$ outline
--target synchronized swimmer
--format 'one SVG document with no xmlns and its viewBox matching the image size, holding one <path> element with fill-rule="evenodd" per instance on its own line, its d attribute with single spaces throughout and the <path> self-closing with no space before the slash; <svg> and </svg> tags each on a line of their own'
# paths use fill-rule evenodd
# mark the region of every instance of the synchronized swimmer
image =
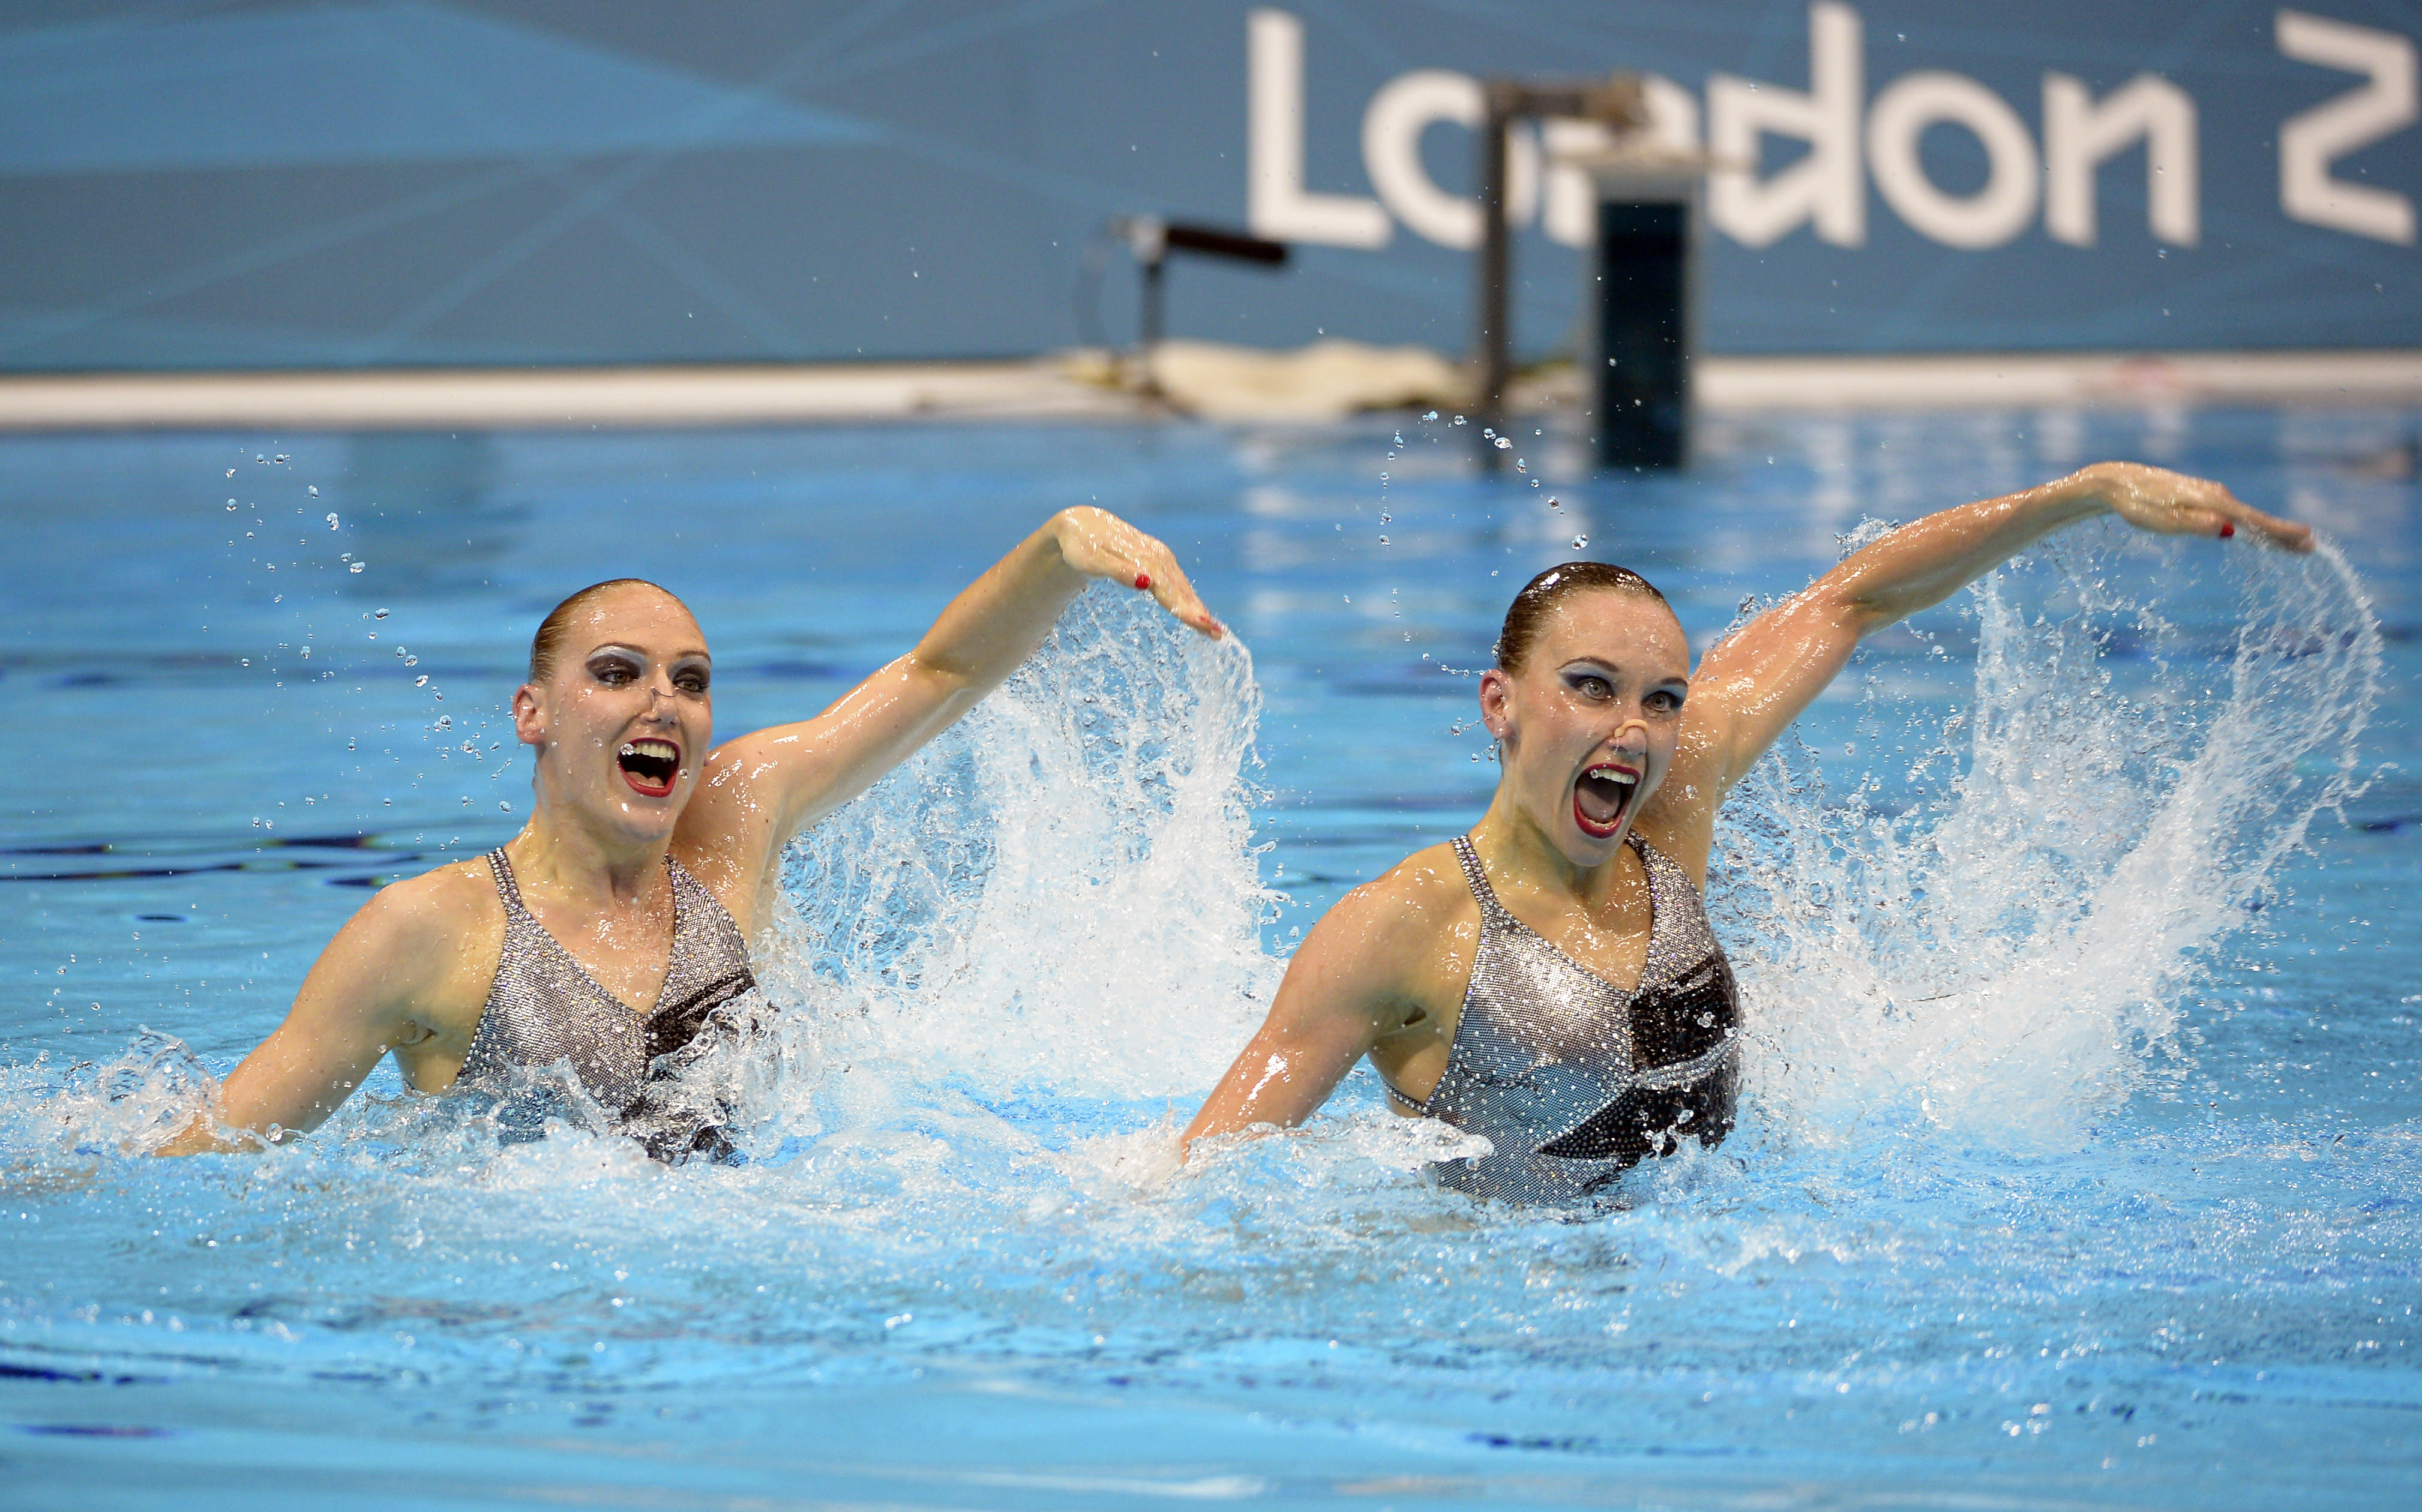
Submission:
<svg viewBox="0 0 2422 1512">
<path fill-rule="evenodd" d="M 307 973 L 286 1020 L 232 1071 L 210 1106 L 155 1152 L 180 1154 L 257 1147 L 319 1127 L 389 1052 L 414 1090 L 511 1096 L 516 1076 L 567 1063 L 593 1105 L 663 1158 L 723 1149 L 717 1108 L 687 1102 L 677 1070 L 684 1056 L 755 1005 L 747 944 L 770 913 L 781 847 L 954 723 L 1032 654 L 1075 594 L 1096 576 L 1133 586 L 1207 638 L 1224 635 L 1165 545 L 1104 511 L 1081 507 L 1059 512 L 952 601 L 918 644 L 814 717 L 712 746 L 711 655 L 694 618 L 671 592 L 637 578 L 597 584 L 564 600 L 541 623 L 511 706 L 517 737 L 534 750 L 534 811 L 520 834 L 480 860 L 450 864 L 384 889 L 342 927 Z"/>
<path fill-rule="evenodd" d="M 1846 666 L 1861 638 L 1935 604 L 2064 525 L 2107 512 L 2146 531 L 2228 538 L 2241 527 L 2269 545 L 2309 552 L 2311 530 L 2246 507 L 2220 484 L 2143 465 L 2106 462 L 2025 492 L 1942 511 L 1892 532 L 1708 649 L 1692 673 L 1684 633 L 1661 594 L 1635 573 L 1581 561 L 1543 572 L 1515 597 L 1478 693 L 1483 719 L 1500 746 L 1501 777 L 1489 808 L 1466 837 L 1421 851 L 1335 904 L 1297 950 L 1266 1019 L 1184 1134 L 1184 1142 L 1303 1123 L 1366 1055 L 1400 1112 L 1436 1117 L 1490 1142 L 1489 1154 L 1440 1163 L 1442 1183 L 1486 1196 L 1549 1204 L 1581 1197 L 1647 1156 L 1671 1153 L 1685 1136 L 1712 1146 L 1733 1124 L 1739 1008 L 1731 970 L 1706 922 L 1703 901 L 1718 811 L 1728 792 Z"/>
<path fill-rule="evenodd" d="M 2020 494 L 1945 510 L 1892 532 L 1711 647 L 1692 671 L 1684 633 L 1661 593 L 1627 568 L 1574 561 L 1540 574 L 1515 597 L 1478 694 L 1502 768 L 1492 804 L 1467 836 L 1417 853 L 1331 907 L 1296 952 L 1267 1016 L 1184 1134 L 1183 1142 L 1302 1124 L 1366 1055 L 1400 1112 L 1437 1118 L 1488 1141 L 1489 1153 L 1440 1163 L 1443 1185 L 1520 1203 L 1570 1200 L 1690 1137 L 1712 1145 L 1732 1126 L 1738 1065 L 1738 994 L 1703 905 L 1717 813 L 1727 793 L 1843 669 L 1862 638 L 1950 595 L 2063 525 L 2106 512 L 2147 531 L 2227 538 L 2242 528 L 2267 545 L 2310 551 L 2310 529 L 2246 507 L 2220 484 L 2139 465 L 2106 462 Z M 1131 584 L 1206 637 L 1223 635 L 1165 545 L 1103 511 L 1059 513 L 952 601 L 919 645 L 816 717 L 711 748 L 710 656 L 695 620 L 670 592 L 635 578 L 583 589 L 545 617 L 511 706 L 518 737 L 535 750 L 535 811 L 520 835 L 479 861 L 451 864 L 385 889 L 341 929 L 307 975 L 289 1016 L 159 1154 L 253 1148 L 318 1127 L 390 1052 L 414 1090 L 495 1095 L 508 1122 L 517 1079 L 566 1065 L 592 1105 L 662 1159 L 726 1150 L 719 1107 L 689 1092 L 680 1068 L 758 1006 L 748 945 L 772 910 L 782 847 L 949 727 L 1027 658 L 1090 577 Z"/>
</svg>

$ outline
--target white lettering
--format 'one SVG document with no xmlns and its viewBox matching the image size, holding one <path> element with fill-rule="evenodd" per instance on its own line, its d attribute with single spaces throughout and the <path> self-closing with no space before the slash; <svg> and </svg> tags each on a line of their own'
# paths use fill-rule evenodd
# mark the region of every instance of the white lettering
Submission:
<svg viewBox="0 0 2422 1512">
<path fill-rule="evenodd" d="M 2415 122 L 2417 116 L 2416 51 L 2411 39 L 2396 33 L 2359 26 L 2283 8 L 2275 16 L 2275 40 L 2282 55 L 2369 77 L 2370 83 L 2288 118 L 2279 129 L 2281 206 L 2290 219 L 2390 242 L 2413 244 L 2417 235 L 2412 200 L 2401 193 L 2337 179 L 2330 171 L 2333 161 Z"/>
<path fill-rule="evenodd" d="M 2039 169 L 2034 139 L 2013 109 L 1985 87 L 1965 76 L 1938 71 L 1922 71 L 1900 77 L 1876 98 L 1867 121 L 1866 144 L 1876 187 L 1905 222 L 1938 243 L 1971 249 L 2002 245 L 2021 235 L 2032 220 L 2038 201 Z M 1918 149 L 1926 130 L 1938 123 L 1957 124 L 1974 134 L 1986 149 L 1990 165 L 1986 183 L 1972 196 L 1946 195 L 1926 175 Z"/>
<path fill-rule="evenodd" d="M 1383 205 L 1408 228 L 1433 243 L 1457 249 L 1477 248 L 1482 235 L 1482 210 L 1475 197 L 1448 194 L 1430 178 L 1421 156 L 1421 138 L 1429 125 L 1447 122 L 1476 130 L 1484 123 L 1486 105 L 1480 83 L 1467 74 L 1423 69 L 1397 76 L 1371 99 L 1362 120 L 1362 144 L 1366 169 Z M 1517 122 L 1507 130 L 1507 224 L 1520 226 L 1534 213 L 1538 194 L 1539 148 L 1530 129 Z"/>
<path fill-rule="evenodd" d="M 1859 245 L 1865 240 L 1864 180 L 1859 147 L 1859 120 L 1863 91 L 1860 19 L 1847 5 L 1821 0 L 1810 8 L 1810 89 L 1803 93 L 1725 74 L 1710 75 L 1707 86 L 1710 151 L 1720 162 L 1711 177 L 1708 215 L 1721 228 L 1749 246 L 1770 244 L 1804 221 L 1813 221 L 1817 237 L 1837 245 Z M 1761 139 L 1766 133 L 1801 137 L 1811 144 L 1804 158 L 1768 181 L 1758 177 Z"/>
<path fill-rule="evenodd" d="M 1307 193 L 1304 186 L 1303 31 L 1298 17 L 1281 10 L 1258 8 L 1249 14 L 1248 223 L 1254 234 L 1277 240 L 1366 248 L 1385 246 L 1392 232 L 1388 214 L 1376 201 L 1359 197 Z"/>
<path fill-rule="evenodd" d="M 2139 137 L 2147 141 L 2147 224 L 2155 236 L 2172 244 L 2194 245 L 2199 239 L 2198 154 L 2195 104 L 2181 89 L 2158 75 L 2143 72 L 2096 104 L 2082 79 L 2052 71 L 2044 76 L 2045 225 L 2051 237 L 2078 247 L 2093 246 L 2097 236 L 2095 177 L 2099 165 Z"/>
</svg>

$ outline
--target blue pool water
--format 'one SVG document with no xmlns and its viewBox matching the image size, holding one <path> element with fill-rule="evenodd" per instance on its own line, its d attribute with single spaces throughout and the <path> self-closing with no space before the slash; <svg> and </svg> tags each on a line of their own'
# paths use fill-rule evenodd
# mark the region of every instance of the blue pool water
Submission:
<svg viewBox="0 0 2422 1512">
<path fill-rule="evenodd" d="M 1519 473 L 1476 478 L 1454 426 L 1389 417 L 1319 431 L 910 427 L 686 434 L 9 439 L 0 444 L 8 616 L 0 659 L 21 757 L 0 868 L 0 1475 L 9 1504 L 719 1507 L 1542 1506 L 2407 1506 L 2422 1484 L 2422 782 L 2416 782 L 2417 413 L 2145 410 L 1718 421 L 1686 478 L 1580 479 L 1569 436 L 1529 435 Z M 1470 680 L 1512 588 L 1571 546 L 1646 571 L 1702 645 L 1753 598 L 1798 588 L 1864 527 L 2036 480 L 2107 454 L 2201 469 L 2323 529 L 2333 548 L 2305 561 L 2084 528 L 1871 648 L 1734 805 L 1713 904 L 1748 992 L 1748 1103 L 1732 1141 L 1635 1173 L 1624 1207 L 1582 1221 L 1481 1208 L 1423 1183 L 1436 1131 L 1386 1114 L 1365 1072 L 1309 1127 L 1170 1174 L 1166 1144 L 1258 1016 L 1297 933 L 1345 888 L 1476 818 L 1491 784 Z M 504 1150 L 382 1077 L 316 1139 L 262 1157 L 154 1163 L 116 1155 L 264 1034 L 318 947 L 379 882 L 504 840 L 527 811 L 527 770 L 499 717 L 531 624 L 572 586 L 642 572 L 687 595 L 716 646 L 723 732 L 807 714 L 907 643 L 950 592 L 1055 506 L 1097 499 L 1170 540 L 1239 643 L 1198 644 L 1098 591 L 1013 686 L 915 764 L 803 842 L 763 974 L 789 1012 L 747 1063 L 749 1164 L 667 1171 L 577 1129 Z"/>
</svg>

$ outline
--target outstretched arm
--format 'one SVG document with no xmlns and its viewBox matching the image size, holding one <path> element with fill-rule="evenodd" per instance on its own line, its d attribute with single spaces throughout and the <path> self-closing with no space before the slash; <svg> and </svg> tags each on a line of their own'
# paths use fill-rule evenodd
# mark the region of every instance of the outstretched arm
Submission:
<svg viewBox="0 0 2422 1512">
<path fill-rule="evenodd" d="M 1341 898 L 1312 930 L 1292 958 L 1266 1020 L 1214 1089 L 1181 1139 L 1182 1152 L 1199 1139 L 1231 1134 L 1258 1126 L 1297 1126 L 1317 1110 L 1360 1059 L 1404 1022 L 1405 1014 L 1389 1011 L 1403 1002 L 1408 968 L 1437 949 L 1439 929 L 1426 898 L 1408 887 L 1400 869 Z"/>
<path fill-rule="evenodd" d="M 811 720 L 766 729 L 725 743 L 709 755 L 702 781 L 681 822 L 681 837 L 709 867 L 728 868 L 731 880 L 755 877 L 791 837 L 855 796 L 964 715 L 1033 654 L 1069 602 L 1094 576 L 1147 591 L 1177 619 L 1214 639 L 1225 631 L 1196 595 L 1168 547 L 1104 510 L 1079 506 L 1056 514 L 953 599 L 912 651 L 882 669 Z"/>
<path fill-rule="evenodd" d="M 312 965 L 285 1020 L 215 1089 L 212 1104 L 151 1153 L 176 1156 L 252 1148 L 318 1127 L 347 1099 L 390 1048 L 426 1036 L 415 1020 L 415 1006 L 441 978 L 461 971 L 459 937 L 446 901 L 424 876 L 385 890 L 348 921 Z"/>
<path fill-rule="evenodd" d="M 2299 552 L 2313 548 L 2310 528 L 2255 511 L 2218 483 L 2136 464 L 2102 463 L 2024 492 L 1945 510 L 1901 528 L 1853 555 L 1801 592 L 1708 650 L 1691 685 L 1690 709 L 1707 727 L 1723 789 L 1733 786 L 1843 669 L 1861 638 L 1946 598 L 2041 538 L 2076 520 L 2109 512 L 2149 532 L 2228 538 L 2241 529 L 2264 543 Z"/>
</svg>

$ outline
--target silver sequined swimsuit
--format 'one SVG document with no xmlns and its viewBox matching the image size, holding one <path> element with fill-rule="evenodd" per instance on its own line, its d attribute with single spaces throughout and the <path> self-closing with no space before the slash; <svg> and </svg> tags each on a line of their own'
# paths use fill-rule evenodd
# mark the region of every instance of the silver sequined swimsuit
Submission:
<svg viewBox="0 0 2422 1512">
<path fill-rule="evenodd" d="M 1483 917 L 1482 932 L 1447 1065 L 1431 1097 L 1419 1102 L 1390 1087 L 1390 1096 L 1414 1112 L 1437 1117 L 1492 1142 L 1490 1155 L 1443 1162 L 1436 1169 L 1446 1185 L 1478 1195 L 1523 1203 L 1555 1203 L 1580 1196 L 1651 1155 L 1670 1155 L 1684 1133 L 1711 1145 L 1731 1128 L 1736 1095 L 1738 993 L 1727 960 L 1709 928 L 1698 890 L 1678 866 L 1634 833 L 1628 837 L 1647 875 L 1652 919 L 1646 963 L 1637 987 L 1628 994 L 1596 975 L 1510 914 L 1496 898 L 1468 837 L 1453 843 Z"/>
<path fill-rule="evenodd" d="M 674 1106 L 684 1099 L 658 1096 L 684 1053 L 704 1044 L 708 1029 L 729 1030 L 735 1000 L 755 988 L 745 938 L 729 913 L 707 889 L 668 856 L 675 908 L 669 965 L 655 1008 L 644 1016 L 627 1007 L 592 978 L 524 905 L 507 855 L 501 847 L 486 856 L 508 918 L 499 966 L 455 1087 L 499 1097 L 498 1125 L 509 1129 L 543 1121 L 543 1099 L 531 1099 L 529 1072 L 565 1063 L 594 1103 L 663 1159 L 699 1151 L 720 1156 L 729 1150 L 713 1111 Z"/>
</svg>

